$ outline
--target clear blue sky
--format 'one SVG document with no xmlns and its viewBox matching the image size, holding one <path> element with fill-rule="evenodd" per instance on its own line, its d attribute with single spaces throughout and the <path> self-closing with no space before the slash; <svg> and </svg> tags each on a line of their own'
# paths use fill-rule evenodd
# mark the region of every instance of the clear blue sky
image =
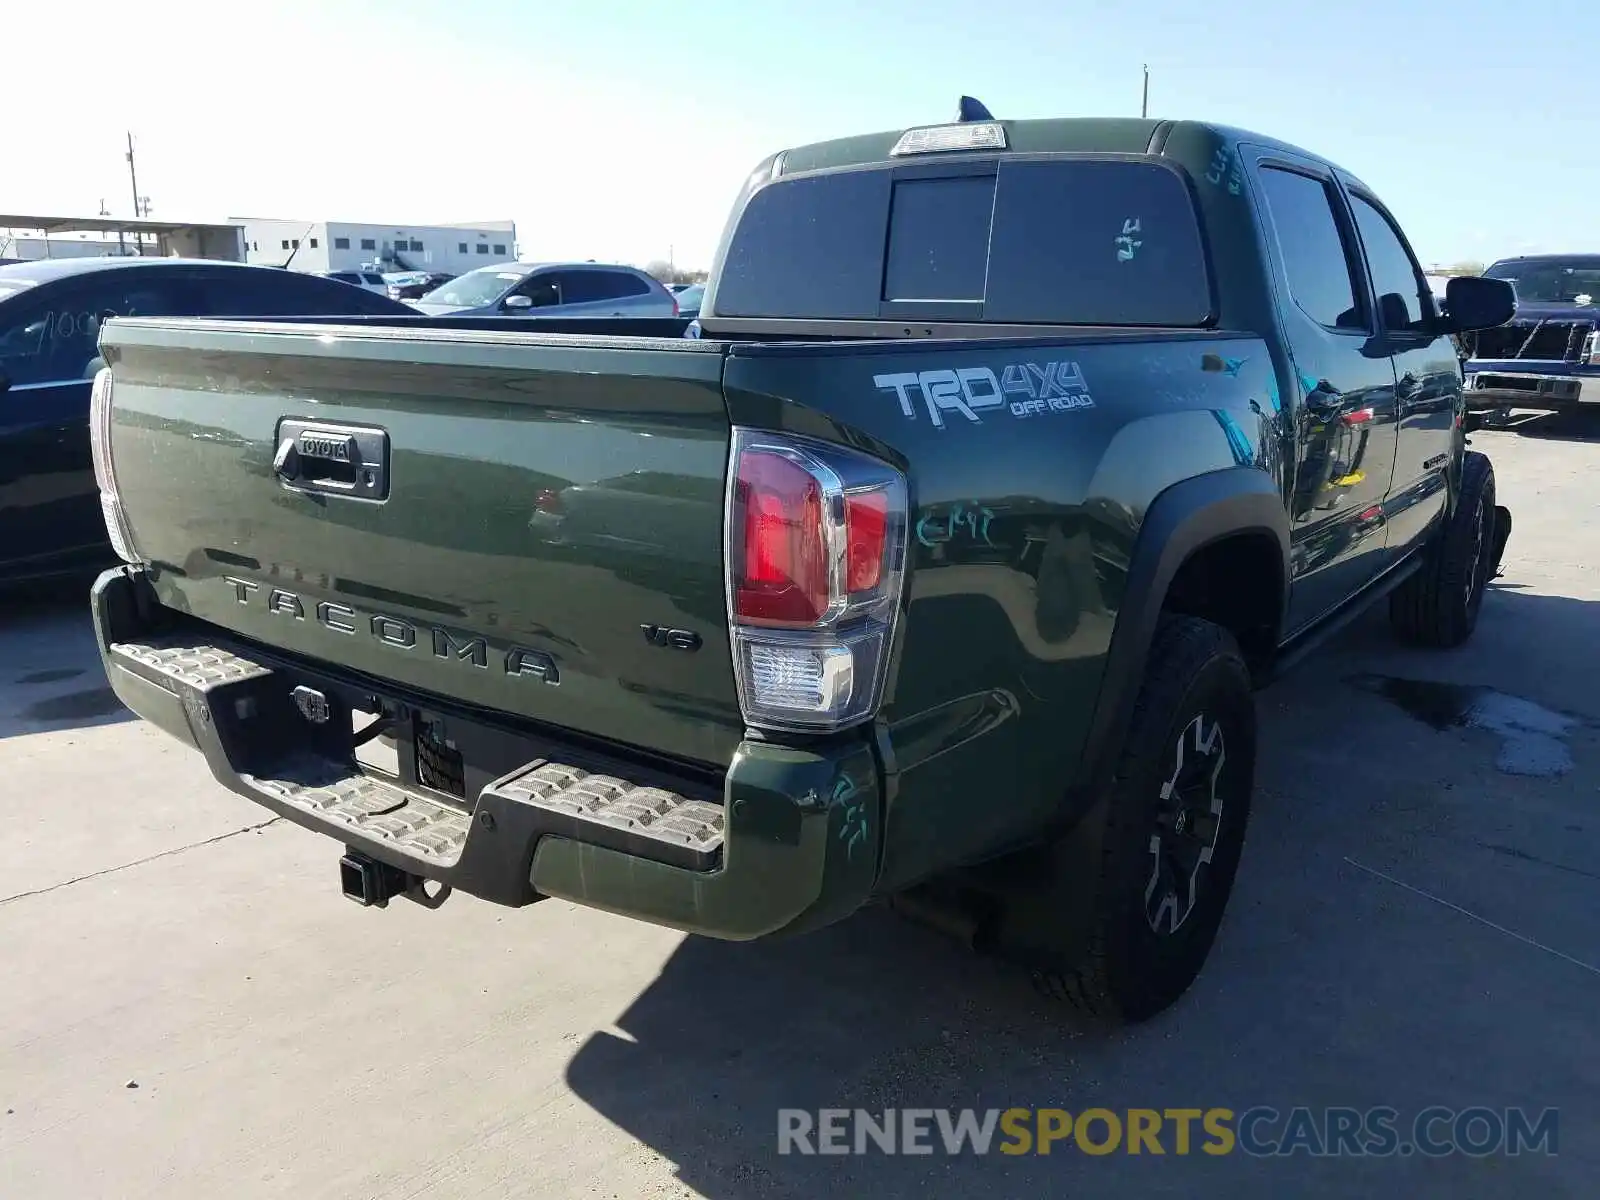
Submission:
<svg viewBox="0 0 1600 1200">
<path fill-rule="evenodd" d="M 0 210 L 129 211 L 122 130 L 137 134 L 141 190 L 170 218 L 251 215 L 414 223 L 514 217 L 525 254 L 647 260 L 673 252 L 680 263 L 705 265 L 741 178 L 766 152 L 798 142 L 945 119 L 965 91 L 1006 117 L 1137 113 L 1142 61 L 1151 64 L 1151 115 L 1204 118 L 1261 130 L 1329 156 L 1364 178 L 1396 210 L 1426 260 L 1484 259 L 1538 249 L 1600 249 L 1600 134 L 1592 101 L 1600 52 L 1600 3 L 1577 0 L 1350 0 L 1333 6 L 1162 0 L 1114 4 L 1006 0 L 782 4 L 726 0 L 287 0 L 231 6 L 193 0 L 80 0 L 71 25 L 40 21 L 36 35 L 71 55 L 16 53 L 32 37 L 27 22 L 8 16 L 0 108 L 11 116 Z"/>
</svg>

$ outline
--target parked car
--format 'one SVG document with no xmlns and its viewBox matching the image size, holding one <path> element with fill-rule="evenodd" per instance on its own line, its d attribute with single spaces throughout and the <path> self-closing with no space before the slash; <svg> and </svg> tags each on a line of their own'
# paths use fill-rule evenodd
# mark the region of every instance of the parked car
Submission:
<svg viewBox="0 0 1600 1200">
<path fill-rule="evenodd" d="M 736 942 L 815 929 L 882 898 L 1027 965 L 1049 994 L 1110 1019 L 1146 1019 L 1181 996 L 1208 959 L 1245 844 L 1258 740 L 1253 690 L 1366 607 L 1383 601 L 1402 641 L 1449 648 L 1472 636 L 1506 530 L 1488 457 L 1467 449 L 1461 372 L 1449 337 L 1510 318 L 1513 288 L 1498 278 L 1453 278 L 1439 312 L 1401 228 L 1370 189 L 1323 158 L 1266 137 L 1196 122 L 1125 119 L 998 122 L 983 118 L 793 148 L 758 165 L 727 222 L 694 340 L 656 320 L 511 321 L 497 338 L 448 322 L 289 323 L 267 332 L 148 319 L 110 322 L 94 413 L 105 512 L 127 565 L 100 577 L 92 602 L 106 673 L 124 704 L 200 752 L 221 784 L 337 845 L 341 888 L 364 905 L 404 896 L 435 908 L 449 889 L 517 907 L 550 896 Z M 363 769 L 354 748 L 366 737 L 389 737 L 397 767 Z"/>
<path fill-rule="evenodd" d="M 388 296 L 388 286 L 382 274 L 375 271 L 339 271 L 317 272 L 321 277 L 352 285 L 380 295 Z"/>
<path fill-rule="evenodd" d="M 407 272 L 385 275 L 386 293 L 392 300 L 415 300 L 457 277 L 452 273 Z"/>
<path fill-rule="evenodd" d="M 705 290 L 705 284 L 696 283 L 684 286 L 675 292 L 679 315 L 691 318 L 698 315 Z"/>
<path fill-rule="evenodd" d="M 1504 421 L 1515 408 L 1554 412 L 1579 410 L 1600 411 L 1600 253 L 1526 256 L 1496 261 L 1485 270 L 1486 277 L 1507 280 L 1515 289 L 1518 301 L 1517 319 L 1503 326 L 1463 337 L 1469 406 L 1494 421 Z"/>
<path fill-rule="evenodd" d="M 111 556 L 92 469 L 88 432 L 90 386 L 100 364 L 96 343 L 102 320 L 109 315 L 188 315 L 221 316 L 412 314 L 405 305 L 305 273 L 222 262 L 130 257 L 47 260 L 0 267 L 0 582 L 97 568 Z"/>
<path fill-rule="evenodd" d="M 419 298 L 413 307 L 428 315 L 507 315 L 669 317 L 678 315 L 673 295 L 649 274 L 629 266 L 589 263 L 505 263 L 470 271 Z"/>
</svg>

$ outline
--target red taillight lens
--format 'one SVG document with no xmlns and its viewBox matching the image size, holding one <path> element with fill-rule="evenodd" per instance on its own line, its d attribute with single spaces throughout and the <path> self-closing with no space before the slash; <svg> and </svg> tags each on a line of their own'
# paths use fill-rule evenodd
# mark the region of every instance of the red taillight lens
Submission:
<svg viewBox="0 0 1600 1200">
<path fill-rule="evenodd" d="M 881 705 L 902 592 L 908 510 L 906 478 L 889 464 L 855 450 L 787 434 L 733 428 L 732 432 L 725 549 L 733 658 L 741 712 L 753 727 L 811 732 L 839 729 L 871 717 Z"/>
<path fill-rule="evenodd" d="M 880 584 L 887 547 L 888 497 L 882 491 L 851 496 L 846 498 L 846 519 L 848 546 L 847 569 L 847 590 L 854 594 L 876 589 Z"/>
<path fill-rule="evenodd" d="M 739 460 L 735 500 L 743 526 L 742 561 L 734 563 L 734 614 L 738 619 L 797 625 L 815 625 L 828 611 L 831 599 L 823 520 L 821 484 L 802 467 L 780 454 L 759 450 L 744 453 Z"/>
</svg>

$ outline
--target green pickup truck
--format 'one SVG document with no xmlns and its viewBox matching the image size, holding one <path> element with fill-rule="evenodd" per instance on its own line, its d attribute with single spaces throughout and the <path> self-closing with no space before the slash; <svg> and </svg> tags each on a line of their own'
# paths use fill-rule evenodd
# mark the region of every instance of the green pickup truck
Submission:
<svg viewBox="0 0 1600 1200">
<path fill-rule="evenodd" d="M 759 164 L 735 203 L 692 336 L 681 321 L 389 318 L 318 324 L 122 318 L 106 323 L 91 426 L 106 525 L 125 565 L 99 577 L 91 601 L 108 677 L 127 707 L 202 753 L 220 784 L 343 846 L 342 890 L 366 905 L 401 896 L 433 907 L 454 889 L 511 907 L 553 896 L 712 937 L 741 940 L 814 929 L 884 900 L 1027 967 L 1049 992 L 1108 1020 L 1142 1020 L 1174 1002 L 1198 975 L 1218 929 L 1244 843 L 1257 745 L 1252 690 L 1360 608 L 1387 597 L 1396 631 L 1410 642 L 1453 647 L 1471 635 L 1507 529 L 1487 458 L 1471 452 L 1453 333 L 1506 322 L 1516 302 L 1501 280 L 1456 278 L 1439 307 L 1398 227 L 1370 190 L 1336 166 L 1266 137 L 1194 122 L 1120 119 L 998 121 L 969 101 L 957 122 L 791 148 Z"/>
</svg>

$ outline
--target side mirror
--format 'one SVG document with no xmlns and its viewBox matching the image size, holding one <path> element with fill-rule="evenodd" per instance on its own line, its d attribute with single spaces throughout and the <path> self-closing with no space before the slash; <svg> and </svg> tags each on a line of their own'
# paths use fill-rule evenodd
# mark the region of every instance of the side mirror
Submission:
<svg viewBox="0 0 1600 1200">
<path fill-rule="evenodd" d="M 533 299 L 525 294 L 516 294 L 507 297 L 502 303 L 503 308 L 509 310 L 525 310 L 533 307 Z"/>
<path fill-rule="evenodd" d="M 1439 332 L 1452 334 L 1496 327 L 1505 324 L 1516 315 L 1517 303 L 1514 287 L 1509 281 L 1482 277 L 1464 276 L 1449 279 L 1446 286 L 1445 307 Z"/>
</svg>

